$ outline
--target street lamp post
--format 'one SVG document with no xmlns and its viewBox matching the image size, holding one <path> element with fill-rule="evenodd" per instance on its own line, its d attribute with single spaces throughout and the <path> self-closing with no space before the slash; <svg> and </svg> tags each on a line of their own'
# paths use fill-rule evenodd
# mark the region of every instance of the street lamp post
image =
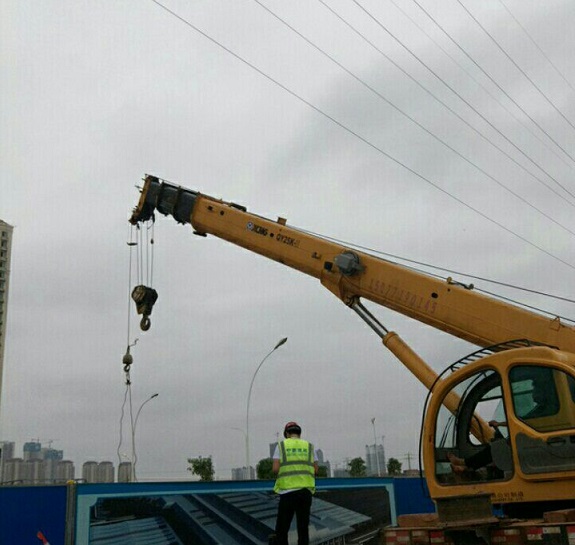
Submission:
<svg viewBox="0 0 575 545">
<path fill-rule="evenodd" d="M 247 399 L 246 414 L 246 432 L 245 436 L 246 462 L 246 469 L 248 473 L 248 479 L 250 476 L 250 454 L 249 431 L 249 411 L 251 395 L 254 381 L 258 372 L 263 364 L 272 353 L 287 342 L 287 337 L 280 340 L 275 346 L 261 361 L 255 371 L 251 380 Z"/>
<path fill-rule="evenodd" d="M 137 423 L 141 412 L 143 407 L 150 401 L 158 396 L 160 394 L 156 393 L 152 395 L 141 404 L 136 414 L 132 428 L 132 481 L 137 483 L 136 474 L 136 467 L 137 459 L 135 441 Z"/>
</svg>

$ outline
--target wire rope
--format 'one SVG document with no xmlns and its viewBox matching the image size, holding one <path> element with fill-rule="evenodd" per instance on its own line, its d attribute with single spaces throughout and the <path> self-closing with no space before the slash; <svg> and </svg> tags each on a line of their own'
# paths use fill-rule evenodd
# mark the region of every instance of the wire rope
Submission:
<svg viewBox="0 0 575 545">
<path fill-rule="evenodd" d="M 121 447 L 123 440 L 123 422 L 125 411 L 125 407 L 127 399 L 129 386 L 129 380 L 126 381 L 126 386 L 124 395 L 124 399 L 121 408 L 121 415 L 119 423 L 119 441 L 117 447 L 118 464 L 122 464 L 121 455 Z"/>
</svg>

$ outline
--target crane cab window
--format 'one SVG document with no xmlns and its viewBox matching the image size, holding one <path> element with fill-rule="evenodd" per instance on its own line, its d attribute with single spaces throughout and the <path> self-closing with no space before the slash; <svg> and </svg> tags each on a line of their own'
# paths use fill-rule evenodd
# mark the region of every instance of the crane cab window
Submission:
<svg viewBox="0 0 575 545">
<path fill-rule="evenodd" d="M 575 379 L 562 371 L 548 367 L 536 366 L 517 366 L 512 369 L 509 374 L 512 393 L 514 410 L 517 417 L 533 429 L 542 432 L 551 432 L 575 427 Z"/>
<path fill-rule="evenodd" d="M 513 472 L 511 451 L 507 440 L 508 434 L 505 408 L 500 375 L 492 370 L 483 370 L 456 385 L 446 396 L 444 404 L 438 412 L 436 423 L 435 450 L 435 470 L 438 481 L 448 484 L 510 478 Z"/>
<path fill-rule="evenodd" d="M 575 379 L 563 371 L 549 367 L 530 365 L 523 365 L 512 368 L 509 375 L 515 415 L 523 424 L 524 429 L 519 429 L 515 440 L 518 460 L 523 474 L 536 476 L 540 474 L 575 470 Z"/>
</svg>

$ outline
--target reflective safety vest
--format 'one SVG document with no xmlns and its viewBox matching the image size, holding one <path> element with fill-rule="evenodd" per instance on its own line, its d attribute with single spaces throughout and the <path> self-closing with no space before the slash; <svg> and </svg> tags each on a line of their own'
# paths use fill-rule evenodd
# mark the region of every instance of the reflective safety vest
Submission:
<svg viewBox="0 0 575 545">
<path fill-rule="evenodd" d="M 283 491 L 300 489 L 305 488 L 310 489 L 313 494 L 315 489 L 314 449 L 312 444 L 304 440 L 289 438 L 278 443 L 278 447 L 280 459 L 280 467 L 274 488 L 274 492 L 279 493 Z"/>
</svg>

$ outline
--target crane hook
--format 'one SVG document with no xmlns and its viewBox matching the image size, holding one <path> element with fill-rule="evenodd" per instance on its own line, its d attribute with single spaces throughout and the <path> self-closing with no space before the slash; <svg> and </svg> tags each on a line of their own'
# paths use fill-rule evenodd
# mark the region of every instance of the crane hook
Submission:
<svg viewBox="0 0 575 545">
<path fill-rule="evenodd" d="M 152 288 L 142 285 L 138 285 L 133 290 L 131 296 L 136 304 L 137 313 L 143 315 L 140 324 L 140 328 L 144 331 L 150 330 L 151 322 L 149 317 L 152 312 L 153 307 L 158 297 L 157 291 Z"/>
<path fill-rule="evenodd" d="M 144 315 L 141 320 L 140 322 L 140 326 L 141 330 L 146 331 L 150 330 L 151 322 L 149 315 Z"/>
</svg>

